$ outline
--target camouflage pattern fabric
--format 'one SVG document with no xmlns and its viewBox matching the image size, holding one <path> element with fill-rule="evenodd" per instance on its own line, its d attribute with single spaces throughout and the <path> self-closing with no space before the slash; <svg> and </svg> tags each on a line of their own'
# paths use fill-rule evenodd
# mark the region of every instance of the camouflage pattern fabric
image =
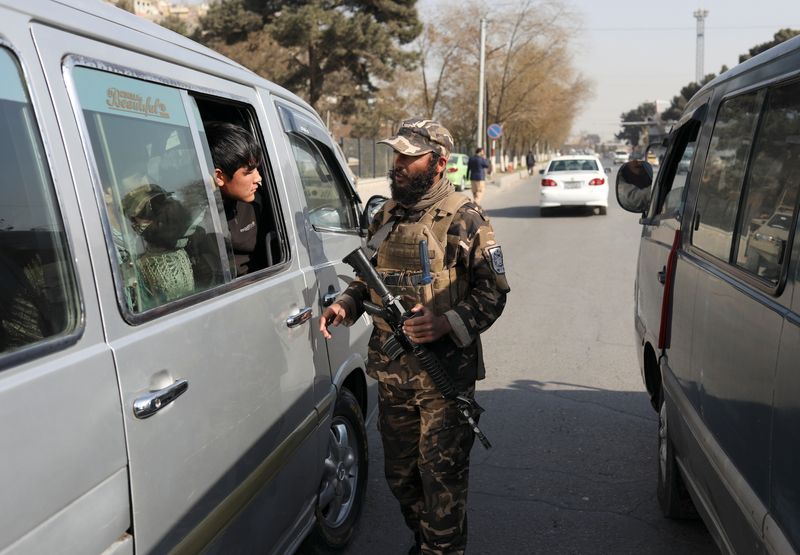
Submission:
<svg viewBox="0 0 800 555">
<path fill-rule="evenodd" d="M 432 383 L 424 383 L 431 378 L 426 375 L 417 383 L 397 385 L 380 382 L 379 387 L 379 425 L 385 456 L 385 473 L 390 489 L 399 502 L 405 522 L 419 540 L 420 553 L 426 555 L 464 554 L 467 541 L 467 524 L 466 509 L 469 469 L 469 454 L 475 438 L 471 428 L 463 422 L 453 402 L 441 398 Z M 466 393 L 471 397 L 475 391 L 472 386 Z"/>
<path fill-rule="evenodd" d="M 429 152 L 436 152 L 447 159 L 454 146 L 452 135 L 446 128 L 436 121 L 419 118 L 412 118 L 402 122 L 396 135 L 390 138 L 378 141 L 391 147 L 396 151 L 409 156 L 419 156 Z"/>
<path fill-rule="evenodd" d="M 392 491 L 399 501 L 407 526 L 422 540 L 421 554 L 464 554 L 467 535 L 466 509 L 469 455 L 474 438 L 472 430 L 466 426 L 452 403 L 442 398 L 429 375 L 421 370 L 415 358 L 407 354 L 393 361 L 383 352 L 382 345 L 390 334 L 375 327 L 369 343 L 367 373 L 379 381 L 379 425 L 384 446 L 386 477 Z M 458 267 L 467 274 L 467 289 L 445 314 L 453 329 L 449 335 L 425 346 L 433 351 L 445 366 L 460 391 L 472 395 L 476 379 L 483 378 L 484 368 L 479 335 L 491 326 L 503 311 L 509 290 L 500 246 L 496 242 L 491 224 L 480 207 L 471 201 L 459 208 L 448 229 L 445 250 L 445 268 Z M 350 325 L 363 314 L 363 301 L 370 298 L 366 284 L 357 277 L 336 300 L 347 310 L 346 325 Z M 401 222 L 418 222 L 426 210 L 409 211 L 396 204 L 392 209 Z M 379 211 L 368 230 L 369 239 L 380 228 L 383 214 Z"/>
</svg>

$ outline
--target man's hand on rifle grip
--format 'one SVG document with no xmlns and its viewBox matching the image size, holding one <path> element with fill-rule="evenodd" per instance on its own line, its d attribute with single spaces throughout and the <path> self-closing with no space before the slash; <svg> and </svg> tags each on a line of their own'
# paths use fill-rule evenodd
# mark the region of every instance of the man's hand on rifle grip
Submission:
<svg viewBox="0 0 800 555">
<path fill-rule="evenodd" d="M 409 339 L 418 344 L 421 344 L 433 342 L 448 334 L 452 329 L 446 316 L 442 315 L 438 315 L 426 308 L 421 304 L 417 304 L 410 310 L 418 315 L 405 321 L 403 327 L 403 331 Z"/>
<path fill-rule="evenodd" d="M 333 337 L 328 330 L 329 325 L 336 327 L 345 319 L 347 315 L 344 306 L 338 303 L 334 303 L 326 308 L 319 320 L 319 329 L 325 339 L 330 339 Z"/>
</svg>

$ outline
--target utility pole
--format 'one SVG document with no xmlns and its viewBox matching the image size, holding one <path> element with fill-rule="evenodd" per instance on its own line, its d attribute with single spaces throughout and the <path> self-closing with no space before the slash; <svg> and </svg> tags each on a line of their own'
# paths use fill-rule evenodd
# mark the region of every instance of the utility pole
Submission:
<svg viewBox="0 0 800 555">
<path fill-rule="evenodd" d="M 486 25 L 486 19 L 482 17 L 480 21 L 480 29 L 479 80 L 478 103 L 477 132 L 477 147 L 482 148 L 484 144 L 484 137 L 485 133 L 484 126 L 484 100 L 485 78 L 485 47 Z"/>
<path fill-rule="evenodd" d="M 698 9 L 693 14 L 697 21 L 696 34 L 696 83 L 701 83 L 704 76 L 704 21 L 710 11 Z"/>
</svg>

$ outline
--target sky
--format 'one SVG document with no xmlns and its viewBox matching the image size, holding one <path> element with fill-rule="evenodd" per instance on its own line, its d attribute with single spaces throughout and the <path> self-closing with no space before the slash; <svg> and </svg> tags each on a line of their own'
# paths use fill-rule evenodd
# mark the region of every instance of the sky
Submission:
<svg viewBox="0 0 800 555">
<path fill-rule="evenodd" d="M 575 28 L 574 63 L 594 84 L 594 98 L 587 103 L 573 125 L 573 133 L 590 132 L 610 140 L 619 129 L 620 115 L 644 102 L 670 99 L 696 77 L 696 20 L 692 14 L 699 9 L 708 10 L 705 20 L 704 73 L 718 73 L 724 64 L 731 68 L 738 64 L 738 57 L 756 45 L 771 40 L 775 32 L 782 28 L 800 29 L 800 0 L 664 0 L 659 2 L 622 0 L 570 0 L 571 8 L 582 15 L 583 25 Z"/>
<path fill-rule="evenodd" d="M 595 133 L 605 140 L 613 140 L 613 135 L 620 130 L 620 115 L 643 103 L 658 100 L 670 101 L 688 83 L 695 80 L 696 38 L 696 20 L 692 14 L 700 8 L 709 12 L 705 20 L 705 50 L 704 73 L 719 73 L 721 65 L 737 66 L 739 56 L 758 44 L 771 40 L 775 32 L 782 28 L 800 29 L 800 0 L 588 0 L 561 0 L 575 15 L 569 25 L 572 30 L 574 64 L 593 84 L 594 96 L 587 101 L 573 124 L 572 134 Z M 439 21 L 444 25 L 455 24 L 454 0 L 418 0 L 418 10 L 425 21 Z M 512 9 L 524 0 L 485 0 L 487 5 Z M 183 0 L 195 4 L 201 0 Z"/>
<path fill-rule="evenodd" d="M 692 14 L 700 8 L 709 12 L 705 20 L 705 50 L 704 73 L 718 73 L 723 64 L 732 67 L 737 65 L 739 56 L 758 44 L 771 40 L 774 33 L 782 28 L 800 29 L 800 0 L 617 0 L 564 0 L 567 7 L 576 15 L 571 23 L 573 44 L 573 60 L 576 68 L 592 81 L 594 94 L 574 121 L 573 134 L 585 132 L 598 134 L 603 140 L 612 140 L 619 127 L 620 115 L 643 103 L 658 100 L 670 100 L 679 93 L 681 88 L 695 79 L 696 39 L 696 20 Z M 435 15 L 442 7 L 452 5 L 448 0 L 418 0 L 420 14 Z M 518 3 L 513 0 L 501 0 L 502 7 L 511 8 Z"/>
</svg>

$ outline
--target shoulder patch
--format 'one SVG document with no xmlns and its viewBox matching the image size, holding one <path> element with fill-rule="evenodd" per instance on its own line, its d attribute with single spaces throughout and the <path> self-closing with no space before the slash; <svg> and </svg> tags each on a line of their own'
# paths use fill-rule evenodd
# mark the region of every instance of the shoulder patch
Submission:
<svg viewBox="0 0 800 555">
<path fill-rule="evenodd" d="M 492 269 L 496 274 L 501 275 L 505 274 L 505 271 L 502 251 L 500 245 L 488 248 L 487 251 Z"/>
</svg>

